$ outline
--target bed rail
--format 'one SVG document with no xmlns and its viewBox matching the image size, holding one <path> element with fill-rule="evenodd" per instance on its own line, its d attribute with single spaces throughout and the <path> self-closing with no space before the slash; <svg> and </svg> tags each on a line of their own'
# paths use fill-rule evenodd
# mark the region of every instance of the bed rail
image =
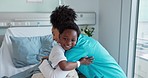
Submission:
<svg viewBox="0 0 148 78">
<path fill-rule="evenodd" d="M 28 26 L 26 27 L 38 26 L 36 27 L 41 26 L 51 26 L 50 19 L 50 14 L 52 13 L 0 13 L 0 27 L 21 27 L 19 26 L 24 27 Z M 76 23 L 80 26 L 87 25 L 95 25 L 96 23 L 96 13 L 94 12 L 77 12 L 77 19 Z"/>
</svg>

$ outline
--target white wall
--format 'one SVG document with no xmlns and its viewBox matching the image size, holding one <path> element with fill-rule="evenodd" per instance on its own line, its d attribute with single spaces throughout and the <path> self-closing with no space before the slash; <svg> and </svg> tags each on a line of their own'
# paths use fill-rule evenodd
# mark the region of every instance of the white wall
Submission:
<svg viewBox="0 0 148 78">
<path fill-rule="evenodd" d="M 120 21 L 121 15 L 121 0 L 108 0 L 106 3 L 106 0 L 98 0 L 100 1 L 99 4 L 99 17 L 100 15 L 99 20 L 99 40 L 103 45 L 110 53 L 116 60 L 117 62 L 119 59 L 119 49 L 120 45 L 119 47 L 120 39 L 120 23 L 121 19 Z"/>
<path fill-rule="evenodd" d="M 100 16 L 99 27 L 99 39 L 101 43 L 105 46 L 110 53 L 118 62 L 125 72 L 127 73 L 128 56 L 129 42 L 130 24 L 131 8 L 131 1 L 133 0 L 110 0 L 106 2 L 106 0 L 99 0 L 99 12 Z"/>
<path fill-rule="evenodd" d="M 44 0 L 41 2 L 29 2 L 26 0 L 12 0 L 14 1 L 6 0 L 0 0 L 0 12 L 50 12 L 54 10 L 56 6 L 58 6 L 59 3 L 58 0 Z M 36 0 L 32 0 L 34 1 Z"/>
</svg>

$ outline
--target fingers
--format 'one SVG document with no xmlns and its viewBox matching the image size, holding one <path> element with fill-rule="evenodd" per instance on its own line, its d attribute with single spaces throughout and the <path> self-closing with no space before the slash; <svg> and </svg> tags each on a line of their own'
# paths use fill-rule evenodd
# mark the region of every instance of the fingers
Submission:
<svg viewBox="0 0 148 78">
<path fill-rule="evenodd" d="M 83 57 L 86 58 L 88 58 L 88 56 Z"/>
<path fill-rule="evenodd" d="M 91 63 L 93 62 L 94 58 L 92 55 L 91 57 L 87 58 L 89 59 Z"/>
<path fill-rule="evenodd" d="M 82 57 L 79 61 L 82 63 L 80 64 L 84 64 L 88 65 L 92 63 L 94 59 L 94 57 L 92 55 L 91 57 L 85 56 L 86 57 Z"/>
<path fill-rule="evenodd" d="M 92 56 L 87 58 L 89 58 L 89 59 L 93 60 L 95 58 Z"/>
<path fill-rule="evenodd" d="M 90 59 L 94 59 L 94 57 L 93 56 L 87 57 L 89 56 L 86 56 L 82 58 Z"/>
<path fill-rule="evenodd" d="M 93 61 L 93 59 L 89 59 L 89 62 L 92 63 Z"/>
<path fill-rule="evenodd" d="M 94 59 L 94 57 L 93 56 L 89 57 L 88 56 L 87 60 L 90 65 L 93 61 Z"/>
</svg>

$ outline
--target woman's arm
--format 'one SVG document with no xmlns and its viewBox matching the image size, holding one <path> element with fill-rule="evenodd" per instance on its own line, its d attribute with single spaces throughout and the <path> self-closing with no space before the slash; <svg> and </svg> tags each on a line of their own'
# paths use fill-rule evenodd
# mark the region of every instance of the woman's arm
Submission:
<svg viewBox="0 0 148 78">
<path fill-rule="evenodd" d="M 82 64 L 88 65 L 92 62 L 93 58 L 94 57 L 84 57 L 79 60 L 80 61 L 79 62 L 72 62 L 68 62 L 65 60 L 59 62 L 58 64 L 60 68 L 64 71 L 67 71 L 72 70 L 78 67 L 79 65 L 79 63 L 80 62 L 81 65 Z"/>
</svg>

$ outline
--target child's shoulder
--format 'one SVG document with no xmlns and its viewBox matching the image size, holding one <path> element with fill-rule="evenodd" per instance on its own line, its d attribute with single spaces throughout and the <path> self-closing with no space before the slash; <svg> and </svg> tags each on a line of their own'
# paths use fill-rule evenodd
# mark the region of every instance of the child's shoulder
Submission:
<svg viewBox="0 0 148 78">
<path fill-rule="evenodd" d="M 53 50 L 54 49 L 58 48 L 56 49 L 61 48 L 63 48 L 58 44 L 57 44 L 53 46 Z"/>
<path fill-rule="evenodd" d="M 52 50 L 55 51 L 66 51 L 58 44 L 54 46 L 53 46 Z"/>
</svg>

